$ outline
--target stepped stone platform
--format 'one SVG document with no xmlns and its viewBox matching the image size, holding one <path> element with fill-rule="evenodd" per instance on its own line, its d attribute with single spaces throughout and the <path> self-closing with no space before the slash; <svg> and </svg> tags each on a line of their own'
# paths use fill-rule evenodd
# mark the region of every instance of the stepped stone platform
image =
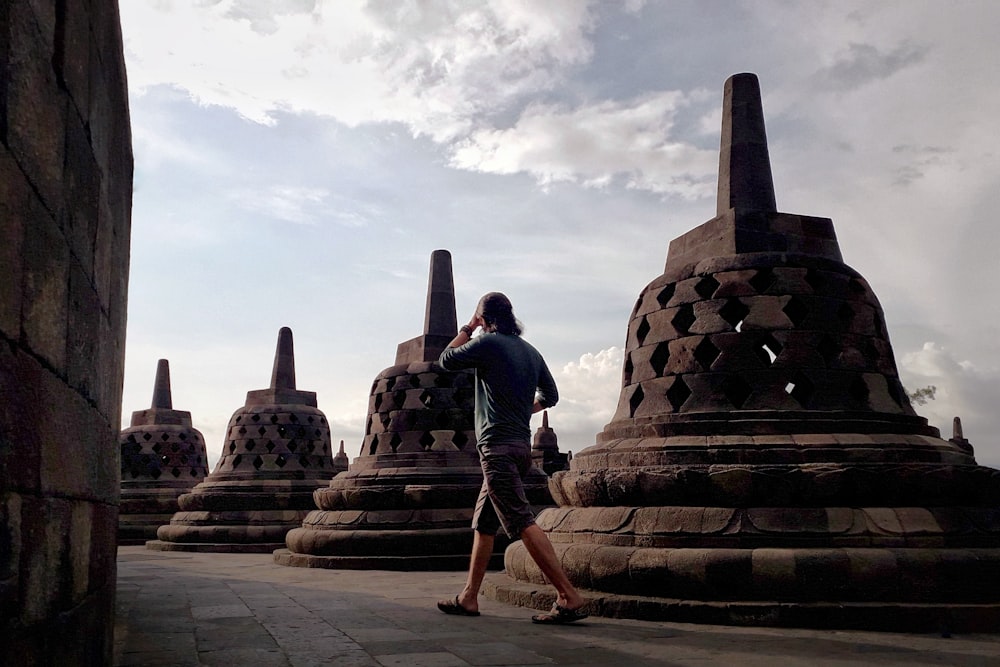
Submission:
<svg viewBox="0 0 1000 667">
<path fill-rule="evenodd" d="M 432 253 L 423 334 L 398 346 L 395 364 L 379 373 L 372 385 L 362 455 L 315 494 L 315 509 L 286 538 L 287 548 L 275 552 L 275 561 L 281 565 L 334 568 L 419 570 L 461 570 L 468 567 L 473 535 L 471 524 L 473 509 L 483 481 L 474 432 L 474 372 L 447 372 L 435 362 L 457 331 L 451 256 L 445 249 Z M 552 506 L 545 474 L 539 469 L 525 491 L 534 507 Z M 496 542 L 494 564 L 501 563 L 504 546 L 510 544 L 500 534 Z"/>
<path fill-rule="evenodd" d="M 1000 581 L 1000 471 L 978 465 L 959 427 L 949 441 L 913 411 L 899 378 L 881 306 L 864 277 L 844 263 L 830 219 L 776 212 L 758 78 L 740 73 L 725 83 L 717 216 L 671 242 L 664 271 L 641 292 L 629 320 L 620 399 L 614 417 L 592 445 L 574 456 L 570 470 L 553 475 L 550 487 L 558 506 L 539 516 L 573 582 L 609 601 L 599 609 L 609 615 L 715 623 L 925 629 L 939 626 L 1000 631 L 1000 589 L 985 582 Z M 491 596 L 528 604 L 544 579 L 520 543 L 505 551 L 505 573 L 488 582 Z"/>
<path fill-rule="evenodd" d="M 168 523 L 178 508 L 177 498 L 202 481 L 208 474 L 207 451 L 202 433 L 193 428 L 190 411 L 173 410 L 168 360 L 160 359 L 157 366 L 152 403 L 150 409 L 133 412 L 129 427 L 121 431 L 119 441 L 121 452 L 121 492 L 119 508 L 118 544 L 143 544 L 148 540 L 155 539 L 158 526 Z"/>
<path fill-rule="evenodd" d="M 296 389 L 292 332 L 287 327 L 280 329 L 270 388 L 248 391 L 245 405 L 234 413 L 229 422 L 223 454 L 214 471 L 192 489 L 178 498 L 179 511 L 165 524 L 157 529 L 157 539 L 146 543 L 147 548 L 155 550 L 269 553 L 284 546 L 285 534 L 300 523 L 313 507 L 312 496 L 314 490 L 326 484 L 336 471 L 332 461 L 329 425 L 323 412 L 317 409 L 316 393 Z"/>
</svg>

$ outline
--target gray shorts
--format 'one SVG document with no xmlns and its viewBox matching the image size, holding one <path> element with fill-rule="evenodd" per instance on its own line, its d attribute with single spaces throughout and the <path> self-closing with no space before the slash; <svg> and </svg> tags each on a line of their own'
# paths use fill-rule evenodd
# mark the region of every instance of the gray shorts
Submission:
<svg viewBox="0 0 1000 667">
<path fill-rule="evenodd" d="M 484 480 L 476 505 L 472 523 L 473 529 L 484 534 L 495 535 L 501 526 L 510 538 L 517 539 L 525 528 L 536 522 L 525 494 L 523 480 L 533 465 L 530 444 L 525 442 L 482 445 L 478 447 Z"/>
</svg>

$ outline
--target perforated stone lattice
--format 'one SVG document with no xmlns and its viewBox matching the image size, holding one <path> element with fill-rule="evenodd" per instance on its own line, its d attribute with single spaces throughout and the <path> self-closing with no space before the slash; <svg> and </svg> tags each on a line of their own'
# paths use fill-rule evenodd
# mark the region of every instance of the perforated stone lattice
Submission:
<svg viewBox="0 0 1000 667">
<path fill-rule="evenodd" d="M 896 370 L 880 305 L 865 280 L 846 267 L 802 258 L 801 262 L 772 267 L 773 257 L 760 258 L 754 267 L 752 255 L 735 258 L 727 269 L 697 276 L 692 270 L 676 281 L 662 276 L 643 290 L 630 319 L 623 374 L 623 389 L 615 420 L 664 414 L 730 410 L 846 410 L 912 414 Z"/>
<path fill-rule="evenodd" d="M 445 371 L 432 362 L 418 362 L 386 369 L 373 382 L 369 404 L 369 413 L 362 449 L 362 455 L 433 451 L 463 450 L 475 442 L 473 417 L 474 399 L 474 374 L 468 371 L 458 372 Z"/>
<path fill-rule="evenodd" d="M 295 410 L 284 409 L 284 405 L 269 409 L 237 412 L 230 421 L 223 454 L 216 472 L 273 472 L 298 470 L 309 471 L 330 471 L 332 458 L 329 423 L 320 411 L 307 412 L 305 407 Z"/>
<path fill-rule="evenodd" d="M 141 486 L 142 482 L 152 480 L 176 480 L 185 488 L 200 482 L 208 473 L 205 444 L 200 433 L 188 428 L 157 426 L 126 429 L 121 434 L 121 465 L 122 485 Z"/>
</svg>

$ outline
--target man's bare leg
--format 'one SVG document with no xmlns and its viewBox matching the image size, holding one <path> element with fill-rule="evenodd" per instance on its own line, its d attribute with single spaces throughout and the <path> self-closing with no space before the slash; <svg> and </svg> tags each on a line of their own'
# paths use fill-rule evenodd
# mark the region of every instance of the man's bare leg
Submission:
<svg viewBox="0 0 1000 667">
<path fill-rule="evenodd" d="M 558 591 L 557 604 L 566 609 L 575 610 L 583 606 L 586 602 L 569 580 L 560 564 L 553 547 L 546 534 L 537 525 L 533 524 L 521 531 L 520 537 L 529 554 L 547 578 Z"/>
<path fill-rule="evenodd" d="M 478 611 L 478 595 L 493 551 L 495 536 L 474 531 L 474 540 L 466 586 L 458 596 L 458 603 L 468 611 Z"/>
</svg>

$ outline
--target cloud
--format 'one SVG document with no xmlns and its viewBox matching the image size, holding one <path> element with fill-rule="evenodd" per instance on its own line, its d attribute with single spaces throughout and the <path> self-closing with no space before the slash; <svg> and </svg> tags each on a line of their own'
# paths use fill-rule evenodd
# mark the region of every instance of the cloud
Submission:
<svg viewBox="0 0 1000 667">
<path fill-rule="evenodd" d="M 934 399 L 914 408 L 933 425 L 941 429 L 943 439 L 952 436 L 952 421 L 955 416 L 961 417 L 965 436 L 974 445 L 978 463 L 1000 468 L 1000 445 L 995 440 L 995 434 L 1000 433 L 1000 419 L 996 407 L 996 388 L 1000 383 L 1000 370 L 993 368 L 979 368 L 971 361 L 958 359 L 946 348 L 934 342 L 926 342 L 920 349 L 904 353 L 900 358 L 900 375 L 909 392 L 927 386 L 935 386 L 937 390 Z"/>
<path fill-rule="evenodd" d="M 617 405 L 622 370 L 623 350 L 618 347 L 610 347 L 594 353 L 585 353 L 576 361 L 567 363 L 560 369 L 553 372 L 560 394 L 560 401 L 550 415 L 550 426 L 558 433 L 560 450 L 578 452 L 582 449 L 595 443 L 595 437 L 611 419 Z"/>
<path fill-rule="evenodd" d="M 230 198 L 241 208 L 278 220 L 300 224 L 315 224 L 317 215 L 316 210 L 323 208 L 329 193 L 326 189 L 286 185 L 274 185 L 261 190 L 238 190 L 230 193 Z"/>
<path fill-rule="evenodd" d="M 846 53 L 842 53 L 837 61 L 818 72 L 818 78 L 831 88 L 842 91 L 852 90 L 873 82 L 884 80 L 904 69 L 923 62 L 929 51 L 927 46 L 905 42 L 890 51 L 884 53 L 871 44 L 851 43 L 847 46 Z"/>
<path fill-rule="evenodd" d="M 715 186 L 713 169 L 717 158 L 714 151 L 701 150 L 672 138 L 675 113 L 688 102 L 682 93 L 671 91 L 650 94 L 624 102 L 606 101 L 569 110 L 549 105 L 533 105 L 526 109 L 513 127 L 506 129 L 480 129 L 455 146 L 450 164 L 460 168 L 497 174 L 530 173 L 542 186 L 560 182 L 577 182 L 587 186 L 603 186 L 621 178 L 627 188 L 674 194 L 691 200 L 710 195 Z"/>
</svg>

